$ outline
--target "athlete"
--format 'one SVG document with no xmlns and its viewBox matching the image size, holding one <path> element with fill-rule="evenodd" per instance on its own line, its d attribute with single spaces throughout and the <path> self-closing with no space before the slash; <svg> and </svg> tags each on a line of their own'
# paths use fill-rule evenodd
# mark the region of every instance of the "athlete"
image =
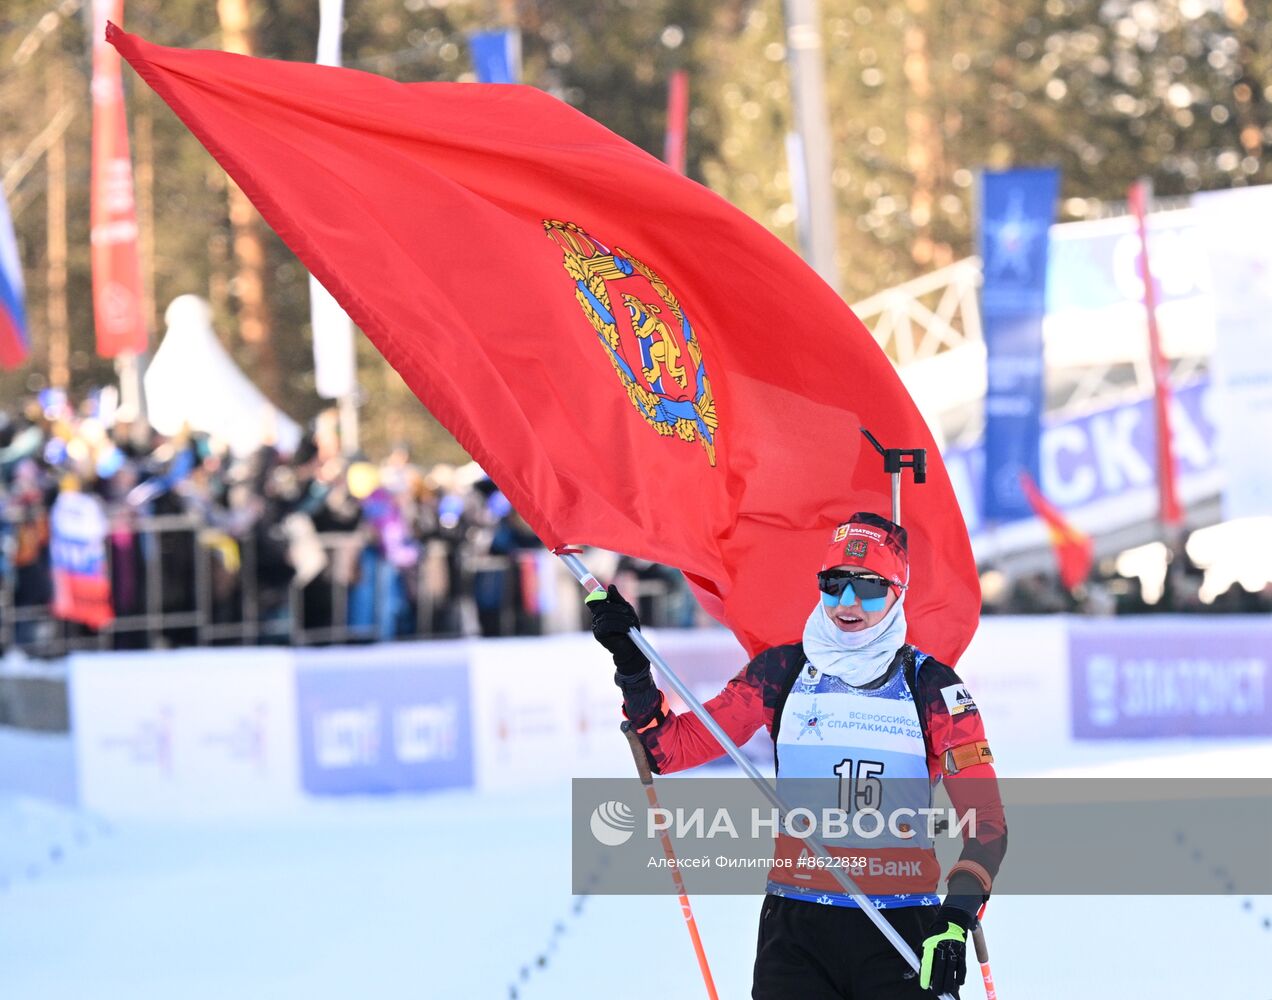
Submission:
<svg viewBox="0 0 1272 1000">
<path fill-rule="evenodd" d="M 931 807 L 934 786 L 943 780 L 963 836 L 962 853 L 947 875 L 944 901 L 937 894 L 940 870 L 922 814 L 917 822 L 851 846 L 827 840 L 828 851 L 872 860 L 870 867 L 844 869 L 921 958 L 921 970 L 916 974 L 827 870 L 774 866 L 761 912 L 752 997 L 756 1000 L 906 1000 L 956 992 L 966 977 L 966 941 L 1006 851 L 1006 829 L 990 752 L 979 713 L 967 687 L 950 667 L 906 644 L 905 596 L 910 580 L 906 530 L 873 513 L 856 513 L 837 527 L 816 578 L 819 594 L 800 641 L 765 649 L 705 705 L 736 744 L 743 744 L 763 725 L 773 739 L 778 783 L 804 792 L 792 805 L 821 809 L 832 792 L 839 808 L 876 808 L 885 817 L 893 806 Z M 724 751 L 695 715 L 671 712 L 651 676 L 649 662 L 627 634 L 640 620 L 613 586 L 588 600 L 594 636 L 613 655 L 626 716 L 636 728 L 653 771 L 663 774 L 690 768 L 718 758 Z M 806 849 L 798 839 L 781 835 L 776 856 L 793 858 Z M 974 809 L 974 836 L 964 821 Z"/>
</svg>

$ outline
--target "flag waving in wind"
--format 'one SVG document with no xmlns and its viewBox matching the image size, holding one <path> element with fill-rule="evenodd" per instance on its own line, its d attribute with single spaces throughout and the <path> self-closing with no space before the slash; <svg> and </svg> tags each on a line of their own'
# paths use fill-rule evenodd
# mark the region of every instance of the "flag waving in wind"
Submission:
<svg viewBox="0 0 1272 1000">
<path fill-rule="evenodd" d="M 0 369 L 13 369 L 23 363 L 30 351 L 30 343 L 26 324 L 24 300 L 24 284 L 15 236 L 4 192 L 0 188 Z"/>
<path fill-rule="evenodd" d="M 903 515 L 910 536 L 912 576 L 907 605 L 911 640 L 938 657 L 954 661 L 975 632 L 981 595 L 965 527 L 931 436 L 887 359 L 843 301 L 780 241 L 726 202 L 553 97 L 522 85 L 404 84 L 351 70 L 158 47 L 112 28 L 107 35 L 126 59 L 186 123 L 425 404 L 483 466 L 547 545 L 593 544 L 683 569 L 704 604 L 751 650 L 797 638 L 817 599 L 815 577 L 830 529 L 857 509 L 888 513 L 890 486 L 880 459 L 859 432 L 864 425 L 888 446 L 929 449 L 928 484 L 904 488 Z"/>
<path fill-rule="evenodd" d="M 1073 526 L 1060 510 L 1048 501 L 1028 474 L 1022 472 L 1020 485 L 1028 502 L 1036 514 L 1044 523 L 1057 560 L 1058 571 L 1063 585 L 1070 591 L 1088 580 L 1093 564 L 1094 543 L 1090 536 Z"/>
</svg>

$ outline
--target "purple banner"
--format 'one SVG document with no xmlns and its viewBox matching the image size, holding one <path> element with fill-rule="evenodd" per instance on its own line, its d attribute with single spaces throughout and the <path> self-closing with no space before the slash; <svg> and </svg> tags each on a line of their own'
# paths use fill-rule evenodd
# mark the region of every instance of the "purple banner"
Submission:
<svg viewBox="0 0 1272 1000">
<path fill-rule="evenodd" d="M 1226 617 L 1205 620 L 1152 617 L 1133 622 L 1124 618 L 1109 622 L 1072 621 L 1070 628 L 1069 651 L 1073 736 L 1078 739 L 1183 737 L 1188 736 L 1272 736 L 1272 620 Z"/>
<path fill-rule="evenodd" d="M 297 678 L 302 784 L 308 794 L 372 794 L 471 786 L 473 779 L 472 729 L 468 671 L 462 652 L 448 658 L 428 657 L 415 645 L 297 652 Z"/>
</svg>

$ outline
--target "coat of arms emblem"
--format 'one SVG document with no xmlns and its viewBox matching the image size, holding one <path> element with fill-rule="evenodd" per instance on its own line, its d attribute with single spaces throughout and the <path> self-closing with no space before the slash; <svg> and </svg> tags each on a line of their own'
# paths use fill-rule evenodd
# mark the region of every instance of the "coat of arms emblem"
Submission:
<svg viewBox="0 0 1272 1000">
<path fill-rule="evenodd" d="M 660 436 L 678 438 L 686 442 L 700 441 L 711 466 L 716 464 L 716 436 L 718 425 L 715 402 L 696 333 L 672 289 L 648 266 L 620 248 L 610 249 L 573 223 L 545 219 L 545 231 L 563 251 L 565 269 L 575 283 L 575 296 L 602 344 L 635 409 Z"/>
</svg>

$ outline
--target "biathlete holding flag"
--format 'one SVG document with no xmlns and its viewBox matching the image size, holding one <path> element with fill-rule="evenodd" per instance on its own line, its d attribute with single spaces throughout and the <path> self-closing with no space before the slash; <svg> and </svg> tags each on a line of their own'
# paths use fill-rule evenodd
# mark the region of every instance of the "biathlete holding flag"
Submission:
<svg viewBox="0 0 1272 1000">
<path fill-rule="evenodd" d="M 764 725 L 773 739 L 779 784 L 796 780 L 807 795 L 792 804 L 819 809 L 831 803 L 806 801 L 813 789 L 854 787 L 872 809 L 895 788 L 921 789 L 924 802 L 903 794 L 909 807 L 931 807 L 934 784 L 943 780 L 965 837 L 961 857 L 947 875 L 944 903 L 937 894 L 940 872 L 929 838 L 921 829 L 873 839 L 869 851 L 826 843 L 830 852 L 874 857 L 879 874 L 844 868 L 922 959 L 917 976 L 826 870 L 774 866 L 761 912 L 752 994 L 754 1000 L 905 1000 L 958 991 L 966 976 L 966 941 L 1006 851 L 1006 827 L 982 720 L 967 688 L 952 668 L 906 644 L 905 593 L 910 580 L 906 530 L 875 514 L 858 512 L 837 527 L 817 578 L 821 597 L 805 625 L 802 641 L 763 650 L 705 707 L 739 746 Z M 648 661 L 626 633 L 640 623 L 634 610 L 611 585 L 606 595 L 589 600 L 594 635 L 613 655 L 626 716 L 637 729 L 654 773 L 676 772 L 714 760 L 724 751 L 696 717 L 671 712 L 651 676 Z M 777 856 L 797 857 L 801 841 L 781 835 Z M 960 822 L 975 809 L 975 836 Z"/>
</svg>

